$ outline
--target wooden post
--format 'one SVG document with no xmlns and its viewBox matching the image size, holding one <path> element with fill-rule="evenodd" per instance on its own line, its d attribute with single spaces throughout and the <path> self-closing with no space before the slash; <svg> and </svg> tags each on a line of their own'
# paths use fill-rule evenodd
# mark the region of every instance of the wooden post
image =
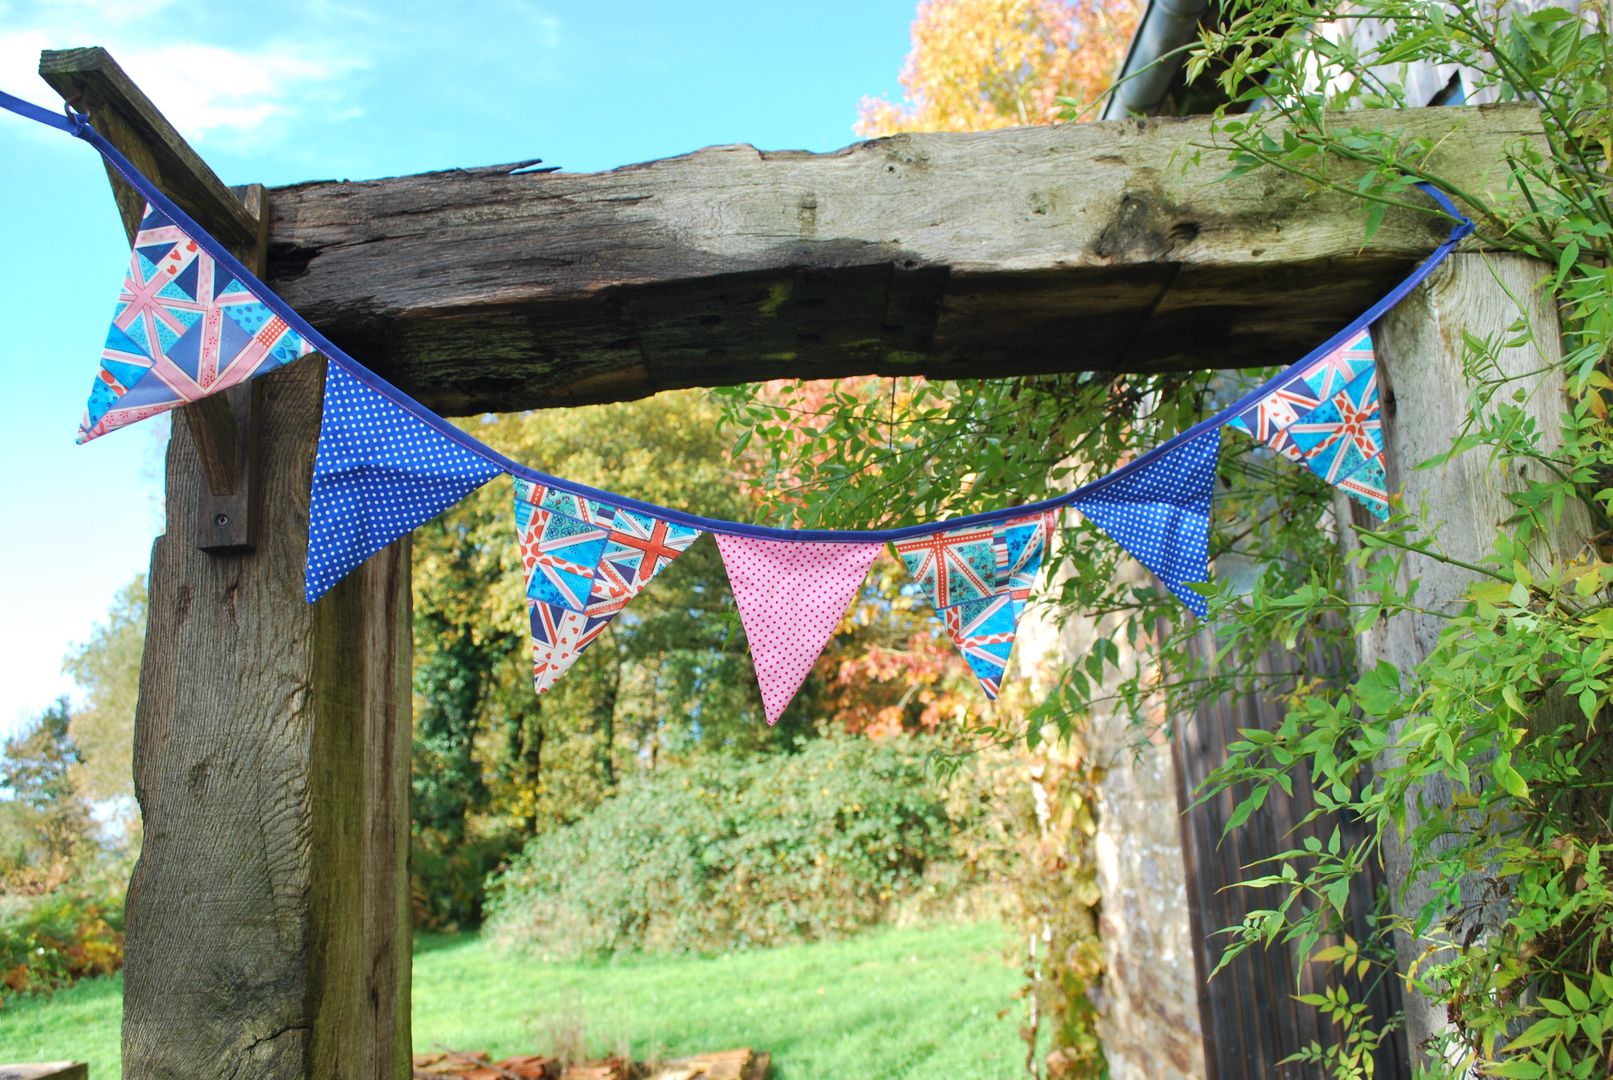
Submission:
<svg viewBox="0 0 1613 1080">
<path fill-rule="evenodd" d="M 1528 407 L 1549 447 L 1554 441 L 1566 403 L 1564 381 L 1555 369 L 1541 371 L 1562 356 L 1557 316 L 1538 285 L 1550 269 L 1543 263 L 1507 254 L 1456 254 L 1374 327 L 1382 396 L 1390 490 L 1403 492 L 1408 509 L 1427 512 L 1429 529 L 1446 555 L 1468 562 L 1482 561 L 1513 510 L 1505 496 L 1523 486 L 1526 477 L 1497 470 L 1483 448 L 1468 452 L 1438 469 L 1416 470 L 1415 465 L 1448 450 L 1469 413 L 1470 383 L 1463 370 L 1464 334 L 1504 341 L 1519 315 L 1527 316 L 1535 339 L 1530 345 L 1500 350 L 1500 369 L 1528 391 Z M 1403 615 L 1370 628 L 1356 643 L 1363 670 L 1385 659 L 1407 674 L 1429 655 L 1443 623 L 1434 615 Z M 1455 609 L 1475 574 L 1414 553 L 1406 557 L 1405 572 L 1419 583 L 1418 604 L 1433 612 Z M 1412 918 L 1433 894 L 1427 883 L 1410 879 L 1412 854 L 1392 835 L 1384 856 L 1397 912 Z M 1445 1027 L 1443 1011 L 1422 995 L 1406 994 L 1407 1036 L 1415 1060 L 1425 1042 Z M 1588 533 L 1582 508 L 1570 506 L 1550 548 L 1559 553 L 1575 551 Z M 1425 943 L 1401 936 L 1395 944 L 1402 973 L 1423 961 Z M 1452 793 L 1446 785 L 1430 785 L 1420 795 L 1435 812 L 1450 805 Z M 1341 512 L 1358 527 L 1370 528 L 1374 521 L 1340 496 Z M 1419 820 L 1416 804 L 1407 802 L 1408 830 Z M 1346 529 L 1344 542 L 1353 548 L 1354 535 Z"/>
<path fill-rule="evenodd" d="M 127 895 L 123 1073 L 129 1080 L 186 1075 L 288 1080 L 408 1076 L 409 917 L 407 883 L 410 627 L 408 544 L 398 543 L 374 557 L 312 607 L 302 597 L 310 477 L 318 428 L 323 362 L 314 357 L 262 378 L 261 467 L 265 513 L 257 551 L 221 556 L 198 550 L 187 530 L 160 536 L 153 549 L 148 630 L 135 728 L 135 786 L 144 821 L 144 845 Z M 189 429 L 176 425 L 167 460 L 167 511 L 170 522 L 192 520 L 206 484 Z"/>
<path fill-rule="evenodd" d="M 153 546 L 149 618 L 134 736 L 135 785 L 145 836 L 126 902 L 123 1069 L 128 1079 L 183 1077 L 288 1080 L 408 1077 L 410 941 L 407 872 L 411 636 L 408 544 L 401 541 L 377 555 L 312 607 L 302 599 L 310 483 L 320 416 L 324 362 L 315 356 L 186 410 L 187 423 L 175 423 L 165 471 L 168 531 Z M 187 211 L 250 262 L 263 259 L 267 209 L 261 188 L 234 194 L 220 183 L 101 49 L 45 54 L 41 70 L 66 97 L 94 110 L 93 122 Z M 126 222 L 140 211 L 114 179 Z"/>
</svg>

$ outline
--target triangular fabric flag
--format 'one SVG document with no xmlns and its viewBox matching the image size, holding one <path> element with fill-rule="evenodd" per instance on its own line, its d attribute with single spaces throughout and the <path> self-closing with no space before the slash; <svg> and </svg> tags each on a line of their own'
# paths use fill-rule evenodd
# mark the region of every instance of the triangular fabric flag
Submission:
<svg viewBox="0 0 1613 1080">
<path fill-rule="evenodd" d="M 333 362 L 327 368 L 322 418 L 311 490 L 308 558 L 305 585 L 310 604 L 370 556 L 477 489 L 503 470 L 364 383 Z"/>
<path fill-rule="evenodd" d="M 1294 373 L 1227 424 L 1258 439 L 1289 459 L 1304 464 L 1329 483 L 1340 488 L 1380 519 L 1387 519 L 1388 505 L 1383 471 L 1381 420 L 1374 349 L 1370 333 L 1363 332 Z"/>
<path fill-rule="evenodd" d="M 997 698 L 1021 618 L 1044 558 L 1056 515 L 1051 512 L 1041 512 L 996 523 L 953 529 L 894 543 L 893 547 L 940 616 L 952 640 L 974 672 L 988 698 Z"/>
<path fill-rule="evenodd" d="M 804 681 L 860 587 L 882 543 L 794 542 L 715 534 L 747 637 L 769 724 L 775 723 Z"/>
<path fill-rule="evenodd" d="M 1268 444 L 1273 449 L 1295 460 L 1300 457 L 1284 436 L 1285 430 L 1300 417 L 1366 372 L 1375 370 L 1375 354 L 1370 333 L 1364 331 L 1298 370 L 1290 373 L 1280 384 L 1226 424 Z"/>
<path fill-rule="evenodd" d="M 1384 455 L 1380 453 L 1369 460 L 1357 471 L 1339 482 L 1338 487 L 1380 520 L 1388 520 L 1388 499 Z"/>
<path fill-rule="evenodd" d="M 1380 519 L 1387 519 L 1388 507 L 1384 472 L 1381 412 L 1376 371 L 1369 369 L 1289 426 L 1286 433 L 1308 467 L 1329 484 L 1339 487 Z"/>
<path fill-rule="evenodd" d="M 138 232 L 98 372 L 80 426 L 78 442 L 85 443 L 109 431 L 218 392 L 313 352 L 313 348 L 166 216 L 148 204 Z"/>
<path fill-rule="evenodd" d="M 515 515 L 525 577 L 534 656 L 534 688 L 545 693 L 646 585 L 701 535 L 701 530 L 661 519 L 642 511 L 609 505 L 559 488 L 515 478 Z"/>
<path fill-rule="evenodd" d="M 1205 598 L 1186 586 L 1209 581 L 1208 534 L 1221 430 L 1214 428 L 1138 467 L 1119 471 L 1111 481 L 1099 481 L 1089 493 L 1080 493 L 1072 505 L 1155 574 L 1182 603 L 1202 618 L 1209 612 Z"/>
</svg>

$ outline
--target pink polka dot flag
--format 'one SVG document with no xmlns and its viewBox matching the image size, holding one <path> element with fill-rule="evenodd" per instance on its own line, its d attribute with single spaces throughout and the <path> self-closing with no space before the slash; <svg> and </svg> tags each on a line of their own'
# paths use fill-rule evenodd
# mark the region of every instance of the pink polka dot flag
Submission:
<svg viewBox="0 0 1613 1080">
<path fill-rule="evenodd" d="M 768 724 L 774 724 L 798 691 L 858 591 L 882 543 L 858 543 L 771 541 L 716 533 L 716 539 L 741 616 L 761 690 Z"/>
</svg>

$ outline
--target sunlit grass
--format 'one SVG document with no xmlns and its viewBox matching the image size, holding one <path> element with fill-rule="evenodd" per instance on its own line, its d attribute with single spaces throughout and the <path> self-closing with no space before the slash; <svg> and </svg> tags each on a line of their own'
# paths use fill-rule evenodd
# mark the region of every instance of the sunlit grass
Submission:
<svg viewBox="0 0 1613 1080">
<path fill-rule="evenodd" d="M 80 1060 L 88 1062 L 91 1080 L 119 1077 L 122 1000 L 122 979 L 120 975 L 86 980 L 48 996 L 7 996 L 0 1010 L 0 1064 Z"/>
<path fill-rule="evenodd" d="M 989 1079 L 1018 1075 L 1023 1052 L 1015 1031 L 1021 1010 L 1010 1007 L 1019 977 L 1003 957 L 1004 931 L 993 923 L 870 932 L 849 940 L 708 957 L 640 958 L 598 963 L 540 964 L 471 936 L 424 936 L 416 943 L 413 1024 L 415 1049 L 485 1049 L 498 1056 L 549 1050 L 554 1039 L 580 1040 L 592 1054 L 629 1049 L 640 1058 L 749 1046 L 773 1052 L 776 1078 L 810 1080 L 826 1077 Z M 49 997 L 9 998 L 0 1009 L 0 1062 L 87 1059 L 92 1080 L 117 1078 L 122 981 L 117 977 L 87 981 Z"/>
</svg>

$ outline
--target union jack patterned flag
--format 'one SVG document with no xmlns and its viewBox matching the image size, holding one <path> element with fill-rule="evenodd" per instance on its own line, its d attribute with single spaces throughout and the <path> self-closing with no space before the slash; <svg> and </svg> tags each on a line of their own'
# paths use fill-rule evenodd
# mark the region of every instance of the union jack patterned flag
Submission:
<svg viewBox="0 0 1613 1080">
<path fill-rule="evenodd" d="M 1330 484 L 1338 487 L 1381 519 L 1387 518 L 1388 502 L 1384 472 L 1381 420 L 1374 351 L 1370 334 L 1365 332 L 1295 373 L 1227 424 L 1256 438 L 1289 459 L 1306 465 Z"/>
<path fill-rule="evenodd" d="M 81 444 L 113 430 L 218 392 L 313 352 L 304 340 L 167 217 L 148 205 L 131 253 L 130 262 L 77 438 Z"/>
<path fill-rule="evenodd" d="M 1046 551 L 1055 518 L 1053 512 L 1042 512 L 993 524 L 949 530 L 894 543 L 893 548 L 935 608 L 954 643 L 979 680 L 989 699 L 998 695 L 1021 618 Z"/>
<path fill-rule="evenodd" d="M 534 653 L 534 683 L 539 693 L 546 692 L 646 585 L 701 535 L 700 530 L 667 521 L 642 512 L 590 499 L 560 489 L 515 478 L 515 515 L 524 571 Z"/>
</svg>

